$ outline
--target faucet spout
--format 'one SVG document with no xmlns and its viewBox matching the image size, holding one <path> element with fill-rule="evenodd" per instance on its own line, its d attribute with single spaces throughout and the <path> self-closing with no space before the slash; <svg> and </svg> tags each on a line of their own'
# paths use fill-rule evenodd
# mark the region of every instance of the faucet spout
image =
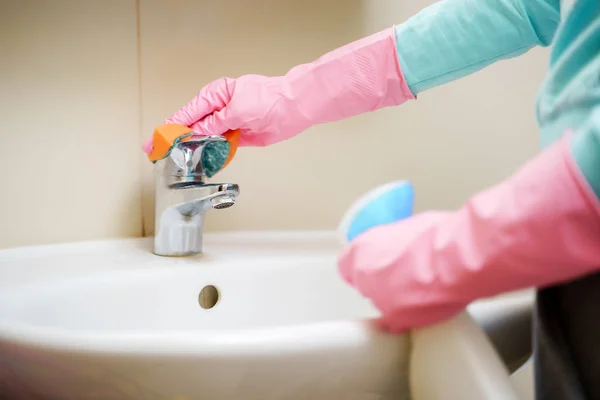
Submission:
<svg viewBox="0 0 600 400">
<path fill-rule="evenodd" d="M 221 209 L 228 208 L 234 205 L 239 193 L 239 187 L 235 184 L 222 184 L 206 184 L 194 187 L 183 189 L 181 190 L 191 190 L 185 197 L 192 198 L 192 200 L 175 205 L 180 214 L 190 217 L 207 211 L 211 209 Z"/>
<path fill-rule="evenodd" d="M 216 141 L 223 140 L 219 137 L 204 137 L 198 140 L 183 142 L 175 146 L 168 157 L 156 163 L 155 180 L 155 224 L 154 253 L 163 256 L 187 256 L 202 253 L 204 219 L 206 212 L 212 209 L 218 210 L 228 208 L 234 205 L 239 195 L 239 188 L 237 184 L 225 183 L 206 183 L 201 163 L 202 155 L 206 145 L 211 139 Z"/>
</svg>

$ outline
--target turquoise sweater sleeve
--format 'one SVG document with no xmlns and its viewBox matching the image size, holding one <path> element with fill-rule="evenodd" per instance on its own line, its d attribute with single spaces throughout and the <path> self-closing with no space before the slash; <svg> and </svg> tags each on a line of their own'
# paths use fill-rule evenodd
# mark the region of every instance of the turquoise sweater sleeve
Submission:
<svg viewBox="0 0 600 400">
<path fill-rule="evenodd" d="M 571 146 L 572 153 L 575 160 L 587 182 L 598 198 L 600 199 L 600 106 L 597 106 L 591 110 L 585 123 L 579 128 Z"/>
<path fill-rule="evenodd" d="M 552 50 L 549 74 L 539 97 L 538 106 L 541 110 L 538 114 L 541 121 L 543 135 L 547 131 L 547 136 L 551 139 L 566 129 L 571 129 L 576 133 L 571 146 L 574 159 L 592 189 L 600 200 L 600 0 L 580 0 L 575 5 L 561 27 Z"/>
<path fill-rule="evenodd" d="M 560 20 L 560 0 L 442 0 L 426 8 L 400 25 L 395 27 L 396 43 L 400 64 L 410 89 L 415 95 L 425 90 L 457 79 L 477 71 L 494 62 L 523 54 L 536 45 L 547 46 L 551 43 Z"/>
</svg>

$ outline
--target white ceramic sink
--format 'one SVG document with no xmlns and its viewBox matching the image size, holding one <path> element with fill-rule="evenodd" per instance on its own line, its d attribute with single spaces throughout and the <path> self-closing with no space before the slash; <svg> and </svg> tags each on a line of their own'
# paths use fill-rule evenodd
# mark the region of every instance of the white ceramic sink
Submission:
<svg viewBox="0 0 600 400">
<path fill-rule="evenodd" d="M 389 400 L 410 398 L 409 379 L 421 379 L 431 353 L 411 360 L 409 335 L 394 336 L 378 331 L 372 321 L 379 316 L 370 303 L 340 279 L 335 265 L 339 247 L 332 232 L 268 233 L 247 232 L 205 235 L 205 255 L 182 258 L 163 258 L 151 254 L 151 239 L 134 239 L 23 248 L 0 251 L 0 399 L 84 400 L 88 399 L 125 400 L 242 399 L 246 400 L 299 399 Z M 530 298 L 521 296 L 507 303 L 496 300 L 475 304 L 474 315 L 493 340 L 493 334 L 516 324 L 523 328 L 523 310 Z M 503 375 L 497 364 L 504 358 L 502 368 L 528 353 L 522 331 L 514 341 L 501 334 L 495 350 L 484 349 L 481 357 L 490 359 L 492 373 Z M 466 314 L 453 322 L 450 335 L 435 327 L 414 337 L 416 350 L 434 340 L 443 349 L 447 338 L 464 331 Z M 220 294 L 215 306 L 206 310 L 199 305 L 199 292 L 208 285 L 214 285 Z M 420 376 L 409 378 L 409 362 L 413 362 Z M 465 336 L 460 339 L 468 345 L 473 341 Z M 439 357 L 457 357 L 450 352 Z"/>
</svg>

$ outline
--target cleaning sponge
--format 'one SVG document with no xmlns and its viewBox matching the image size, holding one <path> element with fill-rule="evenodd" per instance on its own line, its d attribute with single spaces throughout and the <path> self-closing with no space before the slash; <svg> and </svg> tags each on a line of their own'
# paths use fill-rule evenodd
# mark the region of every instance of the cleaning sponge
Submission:
<svg viewBox="0 0 600 400">
<path fill-rule="evenodd" d="M 412 184 L 407 181 L 403 180 L 390 183 L 374 188 L 355 201 L 343 217 L 338 227 L 338 235 L 341 242 L 345 244 L 349 242 L 362 233 L 375 226 L 392 223 L 406 218 L 411 216 L 413 212 L 414 202 L 414 190 Z"/>
<path fill-rule="evenodd" d="M 206 145 L 202 153 L 201 163 L 204 173 L 210 178 L 229 164 L 237 151 L 239 143 L 240 130 L 236 130 L 227 132 L 222 135 L 226 140 L 225 142 L 211 142 Z M 174 146 L 181 142 L 189 140 L 194 136 L 200 136 L 189 128 L 185 126 L 176 124 L 166 124 L 158 126 L 154 131 L 152 142 L 152 149 L 147 156 L 150 161 L 155 162 L 168 156 Z"/>
</svg>

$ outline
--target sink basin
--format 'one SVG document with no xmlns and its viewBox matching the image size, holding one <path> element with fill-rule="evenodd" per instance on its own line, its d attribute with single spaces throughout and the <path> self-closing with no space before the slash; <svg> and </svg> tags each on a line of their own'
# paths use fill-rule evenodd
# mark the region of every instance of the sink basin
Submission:
<svg viewBox="0 0 600 400">
<path fill-rule="evenodd" d="M 152 255 L 152 238 L 90 242 L 0 250 L 0 399 L 84 400 L 89 399 L 116 400 L 269 399 L 327 399 L 386 400 L 411 398 L 409 389 L 410 335 L 391 335 L 378 330 L 374 321 L 379 315 L 370 302 L 344 283 L 337 274 L 336 259 L 340 247 L 333 232 L 244 232 L 236 233 L 205 234 L 204 254 L 186 258 L 169 258 Z M 474 321 L 495 348 L 490 356 L 510 373 L 520 366 L 529 354 L 527 308 L 531 306 L 527 292 L 509 301 L 492 299 L 473 304 L 473 310 L 459 317 Z M 520 332 L 509 339 L 505 332 Z M 460 319 L 452 323 L 464 326 Z"/>
</svg>

